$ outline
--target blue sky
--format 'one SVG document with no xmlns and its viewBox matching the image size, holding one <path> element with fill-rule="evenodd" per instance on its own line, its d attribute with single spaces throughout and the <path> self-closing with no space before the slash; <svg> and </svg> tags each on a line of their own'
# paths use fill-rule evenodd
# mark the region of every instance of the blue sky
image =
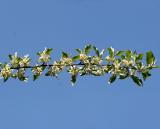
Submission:
<svg viewBox="0 0 160 129">
<path fill-rule="evenodd" d="M 8 54 L 17 51 L 20 55 L 29 54 L 32 59 L 36 61 L 36 52 L 43 50 L 46 47 L 51 47 L 54 51 L 52 55 L 53 59 L 59 57 L 62 50 L 72 53 L 75 48 L 83 48 L 86 44 L 91 43 L 99 48 L 106 48 L 112 46 L 117 50 L 124 49 L 135 49 L 139 52 L 145 52 L 149 50 L 153 50 L 159 64 L 160 46 L 160 1 L 158 0 L 0 0 L 0 62 L 8 61 Z M 131 80 L 117 81 L 111 86 L 107 85 L 108 76 L 100 77 L 79 77 L 76 87 L 72 87 L 69 81 L 69 75 L 62 73 L 59 79 L 41 77 L 36 83 L 31 80 L 27 83 L 20 82 L 16 80 L 10 80 L 6 83 L 0 82 L 0 129 L 156 129 L 160 128 L 160 105 L 159 101 L 160 95 L 159 78 L 160 74 L 160 70 L 154 70 L 151 78 L 146 81 L 143 88 L 137 87 Z"/>
</svg>

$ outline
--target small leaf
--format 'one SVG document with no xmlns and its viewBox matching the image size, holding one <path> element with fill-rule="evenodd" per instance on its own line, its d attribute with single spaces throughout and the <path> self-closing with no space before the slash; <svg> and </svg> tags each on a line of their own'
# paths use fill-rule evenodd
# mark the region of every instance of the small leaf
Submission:
<svg viewBox="0 0 160 129">
<path fill-rule="evenodd" d="M 44 71 L 47 66 L 42 66 L 42 71 Z"/>
<path fill-rule="evenodd" d="M 143 81 L 139 78 L 137 76 L 131 75 L 132 80 L 139 86 L 143 86 Z"/>
<path fill-rule="evenodd" d="M 143 64 L 142 62 L 137 62 L 136 65 L 137 63 L 137 68 L 140 69 L 142 68 Z"/>
<path fill-rule="evenodd" d="M 147 78 L 151 76 L 152 75 L 148 72 L 144 72 L 146 73 L 142 73 L 143 79 L 146 80 Z"/>
<path fill-rule="evenodd" d="M 82 51 L 82 50 L 77 48 L 78 49 L 74 49 L 80 54 L 84 53 Z"/>
<path fill-rule="evenodd" d="M 160 66 L 152 66 L 152 68 L 160 68 Z"/>
<path fill-rule="evenodd" d="M 132 53 L 130 50 L 127 50 L 126 53 L 126 59 L 129 60 L 131 59 Z"/>
<path fill-rule="evenodd" d="M 113 83 L 116 79 L 117 75 L 116 77 L 116 74 L 113 74 L 110 78 L 108 82 L 109 84 Z"/>
<path fill-rule="evenodd" d="M 47 50 L 46 48 L 46 54 L 50 55 L 53 49 L 52 48 L 48 48 Z"/>
<path fill-rule="evenodd" d="M 125 59 L 125 56 L 123 55 L 120 56 L 122 57 L 120 58 Z"/>
<path fill-rule="evenodd" d="M 85 54 L 89 54 L 92 47 L 92 45 L 88 45 L 86 46 L 85 47 L 85 51 L 84 49 L 85 53 Z"/>
<path fill-rule="evenodd" d="M 147 65 L 153 65 L 155 62 L 155 58 L 153 53 L 151 52 L 153 51 L 148 51 L 146 54 L 146 61 Z"/>
<path fill-rule="evenodd" d="M 137 67 L 133 66 L 130 67 L 134 70 L 138 70 Z"/>
<path fill-rule="evenodd" d="M 86 75 L 86 72 L 82 72 L 81 71 L 80 76 L 82 76 Z"/>
<path fill-rule="evenodd" d="M 136 60 L 142 60 L 143 58 L 143 54 L 138 54 L 136 58 Z"/>
<path fill-rule="evenodd" d="M 18 78 L 20 81 L 24 81 L 28 79 L 24 76 L 18 76 Z"/>
<path fill-rule="evenodd" d="M 73 63 L 74 62 L 80 59 L 80 56 L 78 54 L 76 57 L 75 55 L 72 59 Z"/>
<path fill-rule="evenodd" d="M 9 78 L 8 76 L 6 79 L 5 77 L 3 81 L 6 82 Z"/>
<path fill-rule="evenodd" d="M 122 80 L 127 78 L 128 76 L 128 74 L 124 75 L 119 75 L 119 79 L 121 79 Z"/>
<path fill-rule="evenodd" d="M 72 86 L 76 83 L 77 75 L 78 74 L 74 74 L 72 75 L 71 76 L 71 80 Z"/>
<path fill-rule="evenodd" d="M 140 62 L 143 58 L 143 54 L 139 54 L 137 55 L 136 56 L 135 54 L 134 59 L 136 63 Z"/>
<path fill-rule="evenodd" d="M 114 55 L 114 48 L 110 47 L 109 49 L 108 47 L 109 54 L 112 58 Z"/>
<path fill-rule="evenodd" d="M 99 56 L 101 59 L 105 51 L 104 49 L 100 52 Z"/>
<path fill-rule="evenodd" d="M 122 56 L 124 52 L 122 49 L 120 52 L 119 50 L 116 54 L 116 56 Z"/>
<path fill-rule="evenodd" d="M 8 56 L 11 61 L 12 59 L 12 55 L 10 53 Z"/>
<path fill-rule="evenodd" d="M 33 81 L 37 80 L 40 76 L 39 74 L 35 74 L 37 75 L 33 75 Z"/>
<path fill-rule="evenodd" d="M 63 52 L 62 53 L 62 58 L 68 58 L 69 57 L 67 53 Z"/>
<path fill-rule="evenodd" d="M 97 47 L 93 46 L 93 49 L 98 57 L 100 57 L 100 53 Z"/>
</svg>

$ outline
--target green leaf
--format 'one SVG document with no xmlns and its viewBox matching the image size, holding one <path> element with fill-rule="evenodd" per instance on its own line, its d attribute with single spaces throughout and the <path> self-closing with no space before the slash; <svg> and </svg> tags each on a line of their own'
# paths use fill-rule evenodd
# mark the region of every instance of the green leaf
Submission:
<svg viewBox="0 0 160 129">
<path fill-rule="evenodd" d="M 29 78 L 25 77 L 25 70 L 21 69 L 19 69 L 16 74 L 15 77 L 19 77 L 17 78 L 21 81 L 24 81 L 28 79 Z"/>
<path fill-rule="evenodd" d="M 42 71 L 44 71 L 47 66 L 42 66 Z"/>
<path fill-rule="evenodd" d="M 132 51 L 130 50 L 126 50 L 126 59 L 129 60 L 130 60 L 132 55 Z"/>
<path fill-rule="evenodd" d="M 48 48 L 47 50 L 46 48 L 46 54 L 50 55 L 53 49 L 52 48 Z"/>
<path fill-rule="evenodd" d="M 10 53 L 8 56 L 11 61 L 12 59 L 12 55 Z"/>
<path fill-rule="evenodd" d="M 137 70 L 138 70 L 137 67 L 133 66 L 129 66 L 132 68 L 130 69 Z"/>
<path fill-rule="evenodd" d="M 109 49 L 108 47 L 109 54 L 112 58 L 114 55 L 114 48 L 110 47 Z"/>
<path fill-rule="evenodd" d="M 143 79 L 146 80 L 147 78 L 151 76 L 152 75 L 148 72 L 144 72 L 146 73 L 142 73 Z"/>
<path fill-rule="evenodd" d="M 86 75 L 86 72 L 84 71 L 80 73 L 80 76 L 82 76 Z"/>
<path fill-rule="evenodd" d="M 127 78 L 128 76 L 128 74 L 124 75 L 119 75 L 119 79 L 121 79 L 122 80 Z"/>
<path fill-rule="evenodd" d="M 28 79 L 24 76 L 18 76 L 18 78 L 20 81 L 24 81 Z"/>
<path fill-rule="evenodd" d="M 131 56 L 131 58 L 135 61 L 136 61 L 136 57 L 138 59 L 137 57 L 138 57 L 136 50 L 135 50 Z M 137 61 L 138 61 L 139 60 L 137 60 Z"/>
<path fill-rule="evenodd" d="M 147 65 L 153 65 L 155 62 L 155 58 L 153 53 L 151 52 L 153 51 L 148 51 L 146 54 L 146 61 Z"/>
<path fill-rule="evenodd" d="M 136 58 L 136 60 L 142 60 L 143 58 L 143 54 L 138 54 Z"/>
<path fill-rule="evenodd" d="M 84 49 L 85 53 L 85 54 L 89 54 L 92 47 L 92 45 L 88 45 L 86 46 L 85 47 L 85 51 Z"/>
<path fill-rule="evenodd" d="M 9 78 L 8 76 L 6 79 L 5 77 L 3 81 L 6 82 Z"/>
<path fill-rule="evenodd" d="M 77 74 L 72 74 L 71 77 L 71 82 L 73 86 L 76 82 L 77 78 Z"/>
<path fill-rule="evenodd" d="M 100 53 L 97 47 L 93 46 L 93 49 L 98 57 L 100 57 Z"/>
<path fill-rule="evenodd" d="M 160 68 L 160 66 L 152 66 L 152 68 Z"/>
<path fill-rule="evenodd" d="M 111 71 L 114 67 L 113 65 L 107 64 L 105 67 L 105 72 L 107 73 Z"/>
<path fill-rule="evenodd" d="M 108 83 L 110 84 L 114 82 L 115 81 L 117 76 L 115 75 L 117 74 L 113 74 L 109 79 Z"/>
<path fill-rule="evenodd" d="M 35 74 L 37 75 L 33 75 L 33 81 L 37 80 L 40 76 L 39 74 Z"/>
<path fill-rule="evenodd" d="M 125 56 L 123 55 L 120 56 L 122 57 L 120 58 L 125 59 Z"/>
<path fill-rule="evenodd" d="M 75 50 L 80 54 L 82 54 L 84 52 L 80 49 L 76 48 Z"/>
<path fill-rule="evenodd" d="M 105 51 L 104 49 L 100 52 L 99 56 L 101 59 Z"/>
<path fill-rule="evenodd" d="M 143 54 L 137 54 L 139 55 L 134 55 L 134 59 L 136 63 L 140 62 L 143 58 Z"/>
<path fill-rule="evenodd" d="M 73 63 L 74 62 L 80 59 L 80 56 L 78 54 L 76 57 L 75 55 L 72 59 Z"/>
<path fill-rule="evenodd" d="M 68 58 L 69 57 L 67 53 L 63 52 L 62 53 L 62 58 Z"/>
<path fill-rule="evenodd" d="M 143 81 L 139 78 L 137 76 L 131 75 L 131 77 L 134 82 L 135 83 L 139 86 L 143 86 Z"/>
<path fill-rule="evenodd" d="M 122 49 L 120 52 L 119 50 L 116 54 L 116 56 L 122 56 L 124 52 Z"/>
<path fill-rule="evenodd" d="M 137 63 L 137 68 L 140 69 L 141 69 L 143 65 L 142 62 L 137 62 L 136 65 Z"/>
</svg>

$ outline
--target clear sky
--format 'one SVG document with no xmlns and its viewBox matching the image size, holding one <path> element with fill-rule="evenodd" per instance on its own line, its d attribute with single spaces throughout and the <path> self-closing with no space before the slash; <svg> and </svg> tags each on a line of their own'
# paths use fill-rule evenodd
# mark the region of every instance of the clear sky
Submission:
<svg viewBox="0 0 160 129">
<path fill-rule="evenodd" d="M 32 59 L 36 59 L 36 52 L 43 50 L 46 46 L 54 49 L 52 57 L 55 58 L 60 57 L 61 50 L 72 53 L 75 48 L 83 48 L 86 44 L 91 43 L 95 45 L 100 49 L 112 46 L 117 50 L 124 49 L 135 49 L 139 52 L 145 52 L 149 50 L 153 51 L 157 59 L 160 64 L 160 0 L 0 0 L 0 62 L 8 61 L 8 54 L 17 51 L 20 55 L 29 54 Z M 71 86 L 68 74 L 62 73 L 59 79 L 42 77 L 35 82 L 30 81 L 26 83 L 11 79 L 6 83 L 0 82 L 0 129 L 160 129 L 160 84 L 160 70 L 154 70 L 151 78 L 146 81 L 143 88 L 137 87 L 131 80 L 117 81 L 111 86 L 107 85 L 108 76 L 100 77 L 79 77 L 78 81 L 75 87 Z"/>
</svg>

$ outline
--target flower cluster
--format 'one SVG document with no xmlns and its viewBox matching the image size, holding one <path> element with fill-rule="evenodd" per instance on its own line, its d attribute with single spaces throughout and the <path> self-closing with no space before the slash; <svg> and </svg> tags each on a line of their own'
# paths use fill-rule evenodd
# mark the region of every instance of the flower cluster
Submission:
<svg viewBox="0 0 160 129">
<path fill-rule="evenodd" d="M 1 63 L 2 70 L 1 68 L 0 77 L 4 78 L 4 81 L 7 81 L 8 79 L 12 74 L 12 70 L 8 64 L 4 64 L 3 66 Z"/>
<path fill-rule="evenodd" d="M 51 76 L 56 77 L 60 74 L 59 73 L 66 69 L 68 73 L 72 74 L 71 75 L 71 79 L 72 85 L 76 82 L 78 75 L 83 76 L 89 75 L 98 76 L 102 76 L 106 74 L 111 74 L 111 75 L 108 82 L 109 84 L 113 83 L 116 79 L 123 79 L 130 78 L 134 81 L 133 82 L 140 86 L 144 85 L 143 84 L 143 80 L 145 80 L 149 77 L 151 76 L 151 70 L 154 68 L 160 68 L 160 66 L 156 66 L 155 63 L 155 58 L 152 52 L 153 51 L 150 51 L 146 52 L 146 58 L 145 56 L 146 61 L 144 63 L 144 54 L 140 53 L 135 52 L 137 51 L 132 52 L 131 50 L 127 50 L 115 51 L 112 47 L 105 49 L 108 51 L 108 55 L 104 55 L 105 50 L 104 48 L 101 52 L 97 47 L 90 45 L 86 45 L 84 49 L 83 50 L 79 49 L 75 49 L 78 53 L 77 55 L 73 56 L 71 56 L 65 52 L 62 52 L 62 56 L 61 59 L 49 64 L 51 60 L 51 55 L 52 49 L 50 48 L 45 48 L 45 50 L 37 53 L 38 57 L 37 64 L 32 66 L 31 64 L 31 60 L 28 55 L 22 56 L 24 57 L 19 57 L 16 51 L 16 53 L 12 55 L 10 53 L 9 58 L 10 59 L 9 63 L 1 64 L 0 65 L 0 77 L 4 79 L 4 81 L 6 81 L 11 77 L 17 79 L 17 78 L 22 81 L 26 81 L 29 79 L 28 78 L 25 74 L 27 69 L 31 68 L 31 70 L 33 74 L 33 80 L 34 80 L 38 79 L 43 72 L 45 71 L 45 76 Z M 91 53 L 91 49 L 96 54 Z"/>
<path fill-rule="evenodd" d="M 55 61 L 52 66 L 49 67 L 48 72 L 44 75 L 49 76 L 56 76 L 57 77 L 59 73 L 63 70 L 65 66 L 64 65 L 61 61 L 57 62 L 59 61 Z"/>
<path fill-rule="evenodd" d="M 29 55 L 25 55 L 24 57 L 19 57 L 17 53 L 17 52 L 13 55 L 9 54 L 10 63 L 13 68 L 20 67 L 26 67 L 30 65 L 30 64 L 31 58 L 30 60 Z"/>
<path fill-rule="evenodd" d="M 30 62 L 31 58 L 30 60 L 29 55 L 25 55 L 24 57 L 20 59 L 19 64 L 20 67 L 26 67 L 30 65 Z"/>
<path fill-rule="evenodd" d="M 31 70 L 33 73 L 33 80 L 35 80 L 39 78 L 39 77 L 42 73 L 44 69 L 45 68 L 36 64 L 36 66 L 31 69 L 33 70 Z"/>
<path fill-rule="evenodd" d="M 50 55 L 52 51 L 52 49 L 50 48 L 44 48 L 46 49 L 42 52 L 38 52 L 37 54 L 39 57 L 38 62 L 44 63 L 48 63 L 51 59 Z"/>
</svg>

